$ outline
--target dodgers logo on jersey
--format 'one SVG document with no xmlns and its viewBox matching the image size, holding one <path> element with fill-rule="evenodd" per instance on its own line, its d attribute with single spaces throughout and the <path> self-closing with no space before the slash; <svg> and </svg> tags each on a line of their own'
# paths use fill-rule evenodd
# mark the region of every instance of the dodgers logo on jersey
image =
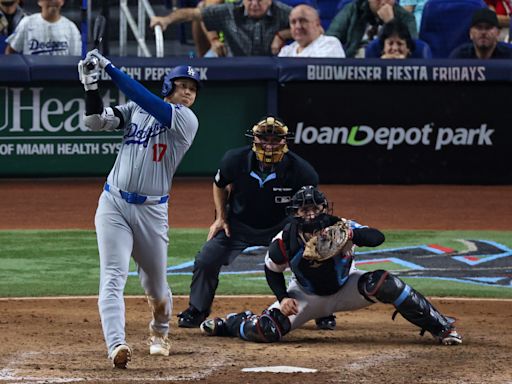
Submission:
<svg viewBox="0 0 512 384">
<path fill-rule="evenodd" d="M 29 42 L 29 50 L 32 51 L 32 54 L 37 54 L 53 52 L 64 51 L 69 48 L 67 41 L 39 41 L 35 39 L 31 39 Z"/>
<path fill-rule="evenodd" d="M 133 123 L 128 124 L 123 137 L 126 141 L 123 143 L 127 145 L 134 144 L 141 144 L 145 147 L 147 147 L 151 137 L 157 136 L 169 129 L 169 127 L 163 125 L 156 121 L 154 124 L 146 128 L 139 128 L 137 124 Z"/>
</svg>

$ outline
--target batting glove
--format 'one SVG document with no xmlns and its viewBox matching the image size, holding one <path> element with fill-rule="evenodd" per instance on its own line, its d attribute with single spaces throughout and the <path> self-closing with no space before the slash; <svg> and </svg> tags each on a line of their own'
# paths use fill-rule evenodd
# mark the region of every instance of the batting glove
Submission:
<svg viewBox="0 0 512 384">
<path fill-rule="evenodd" d="M 94 59 L 98 60 L 99 64 L 99 67 L 103 69 L 104 68 L 112 62 L 109 60 L 101 54 L 98 50 L 99 49 L 95 49 L 93 50 L 88 52 L 86 56 L 86 61 Z"/>
<path fill-rule="evenodd" d="M 78 64 L 78 70 L 80 82 L 82 83 L 86 91 L 98 89 L 98 82 L 100 75 L 99 61 L 97 59 L 93 59 L 89 60 L 85 59 L 86 60 L 80 60 Z"/>
</svg>

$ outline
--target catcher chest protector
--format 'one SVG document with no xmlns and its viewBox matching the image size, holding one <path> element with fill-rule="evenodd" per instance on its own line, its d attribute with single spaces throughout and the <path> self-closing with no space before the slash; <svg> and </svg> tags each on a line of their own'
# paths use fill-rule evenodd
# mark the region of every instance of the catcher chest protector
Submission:
<svg viewBox="0 0 512 384">
<path fill-rule="evenodd" d="M 254 125 L 252 129 L 247 131 L 245 136 L 253 138 L 253 143 L 252 150 L 255 152 L 257 160 L 265 164 L 274 164 L 280 162 L 283 158 L 285 153 L 289 151 L 286 142 L 289 136 L 288 127 L 283 123 L 274 117 L 273 116 L 269 116 Z M 270 138 L 285 139 L 284 144 L 273 145 L 271 150 L 266 149 L 262 144 L 254 140 L 255 137 L 265 140 Z"/>
<path fill-rule="evenodd" d="M 181 78 L 186 78 L 191 79 L 195 81 L 198 89 L 201 87 L 199 72 L 190 66 L 178 66 L 174 68 L 169 72 L 165 75 L 162 86 L 162 90 L 161 92 L 163 96 L 168 96 L 173 92 L 174 88 L 174 80 Z"/>
<path fill-rule="evenodd" d="M 421 328 L 421 335 L 425 330 L 430 332 L 434 336 L 439 336 L 452 327 L 453 320 L 445 317 L 421 294 L 408 285 L 396 276 L 384 270 L 378 270 L 366 273 L 361 276 L 358 282 L 358 289 L 361 294 L 369 300 L 373 297 L 381 302 L 394 305 L 397 312 L 401 314 L 405 319 Z"/>
</svg>

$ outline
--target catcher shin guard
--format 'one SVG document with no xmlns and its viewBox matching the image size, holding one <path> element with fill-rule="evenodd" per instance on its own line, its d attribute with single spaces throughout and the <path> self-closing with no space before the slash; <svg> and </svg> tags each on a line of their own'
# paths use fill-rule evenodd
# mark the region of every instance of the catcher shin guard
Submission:
<svg viewBox="0 0 512 384">
<path fill-rule="evenodd" d="M 291 329 L 291 324 L 287 316 L 285 316 L 277 307 L 270 310 L 266 310 L 260 315 L 253 315 L 240 322 L 238 329 L 234 329 L 237 335 L 244 340 L 256 342 L 267 343 L 280 341 Z"/>
<path fill-rule="evenodd" d="M 394 305 L 397 312 L 401 314 L 405 319 L 422 329 L 421 335 L 425 330 L 430 332 L 434 337 L 438 338 L 442 335 L 453 329 L 453 320 L 444 316 L 421 294 L 408 285 L 395 275 L 383 270 L 378 270 L 366 273 L 361 276 L 358 282 L 358 288 L 360 293 L 367 298 L 371 300 L 372 297 L 383 303 Z"/>
</svg>

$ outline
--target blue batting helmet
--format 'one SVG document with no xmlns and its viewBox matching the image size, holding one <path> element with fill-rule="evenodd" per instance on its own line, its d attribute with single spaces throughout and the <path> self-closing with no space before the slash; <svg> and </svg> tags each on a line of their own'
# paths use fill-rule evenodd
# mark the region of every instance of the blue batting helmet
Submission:
<svg viewBox="0 0 512 384">
<path fill-rule="evenodd" d="M 182 78 L 186 78 L 194 80 L 197 84 L 198 90 L 201 86 L 200 77 L 199 72 L 190 66 L 178 66 L 173 68 L 170 72 L 166 74 L 163 81 L 162 90 L 162 95 L 167 96 L 172 93 L 174 86 L 173 82 L 177 79 Z"/>
</svg>

